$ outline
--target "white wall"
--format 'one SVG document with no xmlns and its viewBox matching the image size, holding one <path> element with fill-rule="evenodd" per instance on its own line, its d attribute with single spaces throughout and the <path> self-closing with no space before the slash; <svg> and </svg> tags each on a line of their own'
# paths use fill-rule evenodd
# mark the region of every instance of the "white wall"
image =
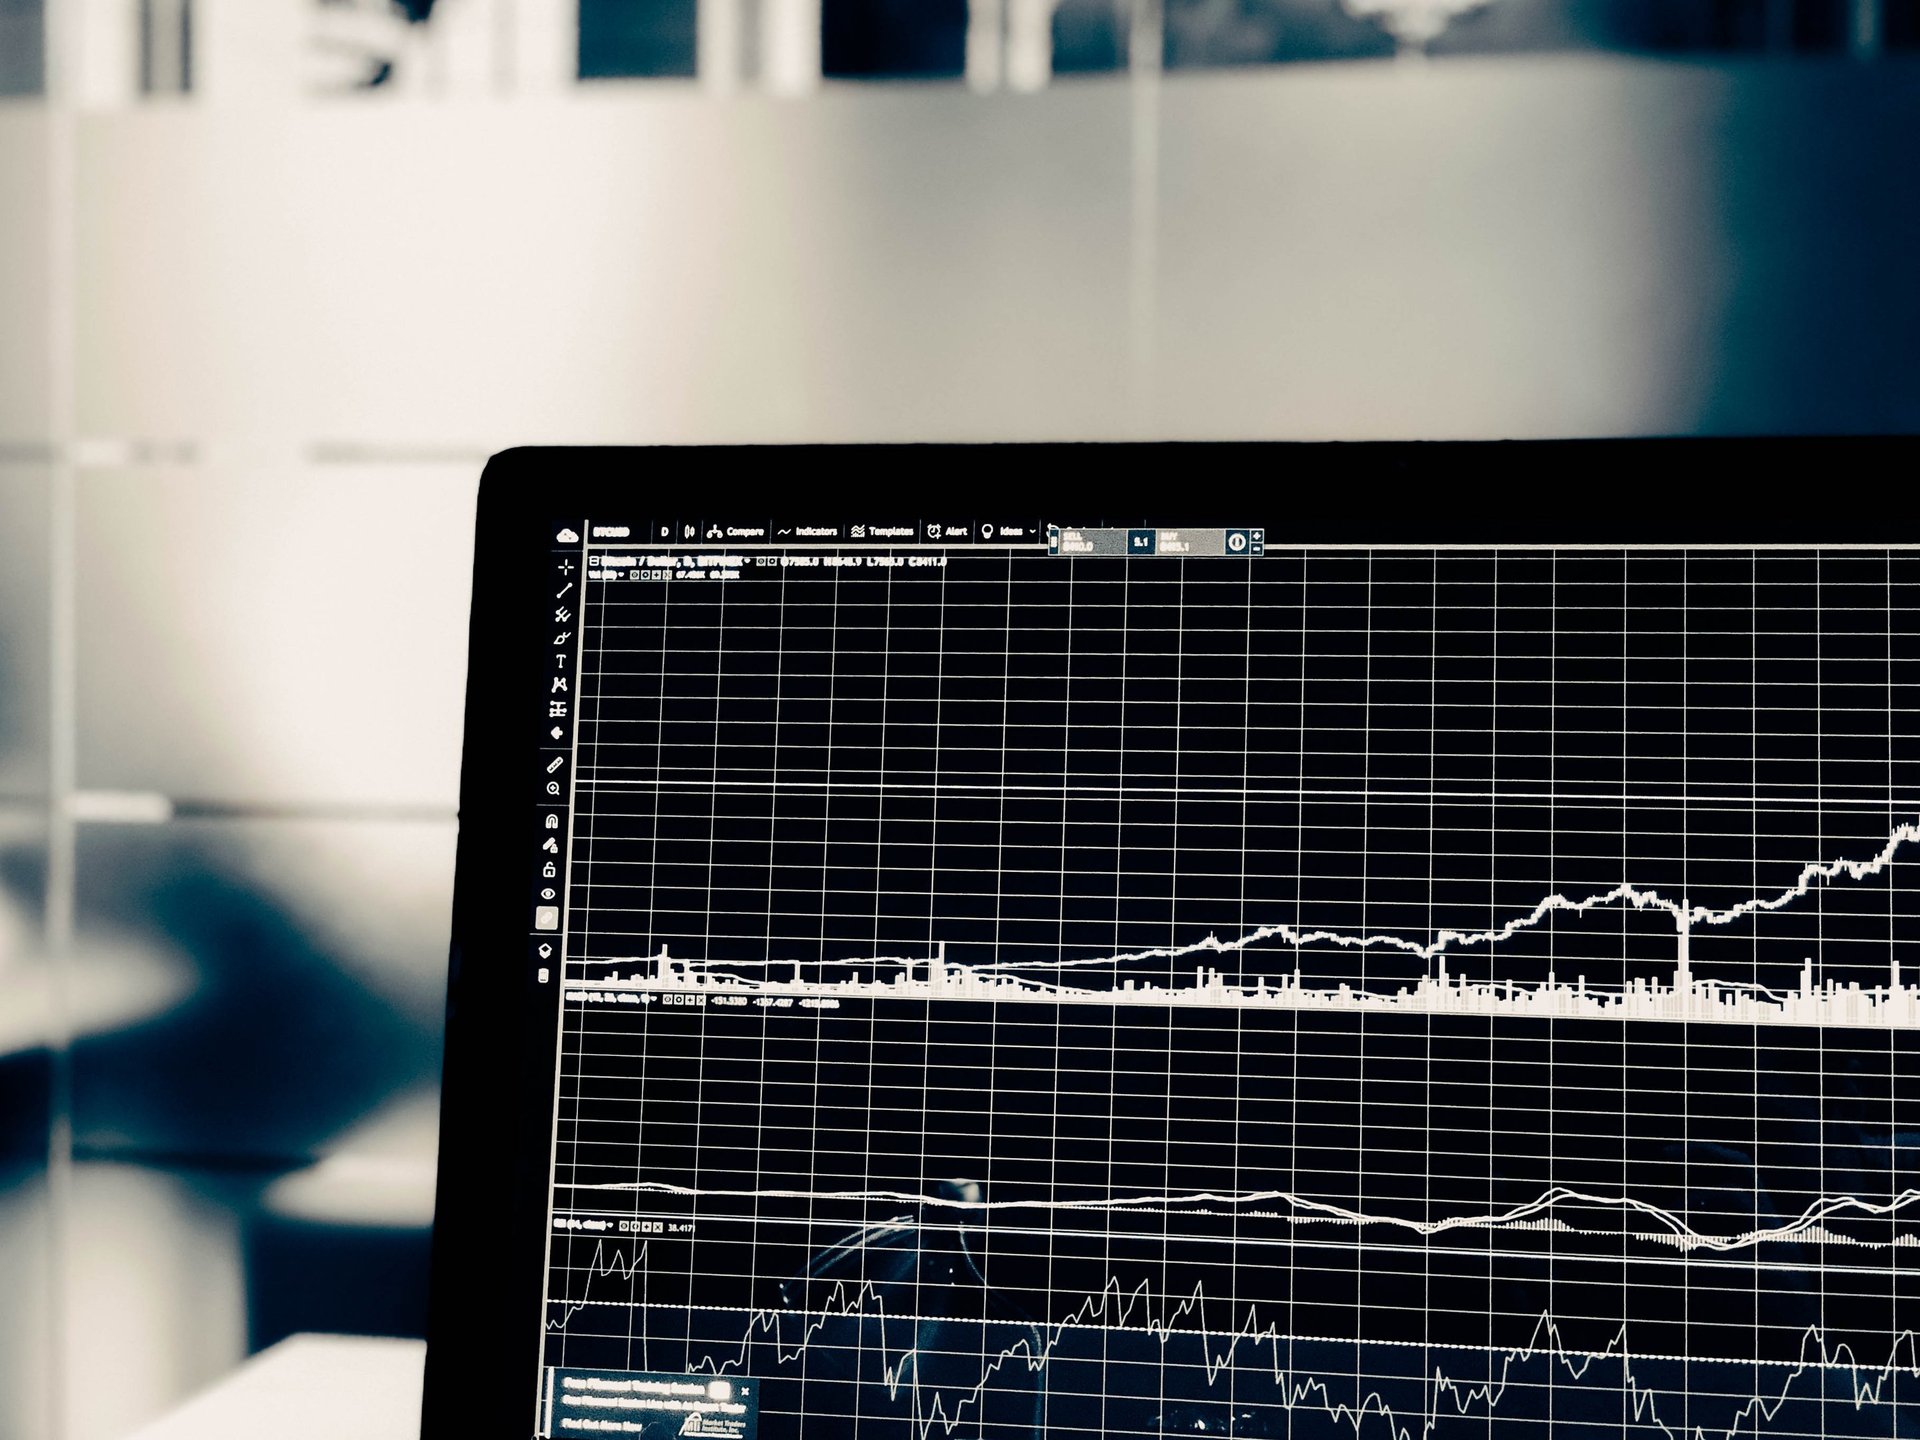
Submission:
<svg viewBox="0 0 1920 1440">
<path fill-rule="evenodd" d="M 1874 361 L 1827 399 L 1835 429 L 1864 414 L 1919 421 L 1909 351 L 1917 285 L 1896 252 L 1920 234 L 1900 147 L 1872 139 L 1920 119 L 1909 67 L 1720 67 L 1557 58 L 1331 66 L 1169 78 L 1157 92 L 1158 177 L 1136 219 L 1130 126 L 1139 97 L 1119 78 L 1064 82 L 1041 94 L 976 96 L 959 86 L 831 87 L 813 100 L 708 99 L 693 84 L 599 86 L 523 101 L 338 100 L 241 107 L 197 102 L 88 114 L 79 121 L 79 393 L 83 435 L 193 444 L 199 454 L 286 463 L 323 446 L 426 447 L 464 459 L 515 441 L 1580 435 L 1744 427 L 1725 374 L 1794 376 L 1797 325 L 1846 314 Z M 0 207 L 0 286 L 17 316 L 0 337 L 0 440 L 34 431 L 32 167 L 9 165 L 1 182 L 23 199 Z M 0 110 L 0 151 L 31 155 L 39 116 Z M 1148 285 L 1129 289 L 1137 245 L 1150 240 Z"/>
</svg>

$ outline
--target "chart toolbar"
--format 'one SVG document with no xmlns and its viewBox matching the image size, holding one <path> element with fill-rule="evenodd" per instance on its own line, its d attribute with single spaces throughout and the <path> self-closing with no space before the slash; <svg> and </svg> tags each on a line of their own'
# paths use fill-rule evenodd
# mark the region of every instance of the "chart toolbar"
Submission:
<svg viewBox="0 0 1920 1440">
<path fill-rule="evenodd" d="M 1267 534 L 1265 527 L 1073 526 L 1021 516 L 998 515 L 990 517 L 880 517 L 868 520 L 820 522 L 659 519 L 644 521 L 596 521 L 590 525 L 563 524 L 556 533 L 556 543 L 585 544 L 588 551 L 758 551 L 782 549 L 871 548 L 991 549 L 1042 552 L 1051 556 L 1170 557 L 1255 557 L 1264 554 Z"/>
</svg>

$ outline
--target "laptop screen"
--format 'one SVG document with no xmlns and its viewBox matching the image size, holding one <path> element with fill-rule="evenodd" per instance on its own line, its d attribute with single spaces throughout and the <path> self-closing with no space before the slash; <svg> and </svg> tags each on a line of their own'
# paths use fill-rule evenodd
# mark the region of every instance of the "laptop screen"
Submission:
<svg viewBox="0 0 1920 1440">
<path fill-rule="evenodd" d="M 1109 524 L 1070 514 L 568 515 L 526 550 L 544 570 L 524 703 L 535 725 L 523 815 L 527 966 L 552 1015 L 538 1356 L 520 1384 L 533 1435 L 967 1437 L 1215 1435 L 1362 1440 L 1539 1434 L 1713 1439 L 1903 1434 L 1920 1369 L 1912 1335 L 1918 990 L 1901 968 L 1915 822 L 1916 558 L 1892 550 L 1281 544 L 1272 504 L 1250 503 L 1235 525 Z"/>
</svg>

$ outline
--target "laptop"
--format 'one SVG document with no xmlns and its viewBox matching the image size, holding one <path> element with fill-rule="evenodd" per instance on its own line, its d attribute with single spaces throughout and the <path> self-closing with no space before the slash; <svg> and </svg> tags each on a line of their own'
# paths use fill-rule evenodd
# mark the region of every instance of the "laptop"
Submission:
<svg viewBox="0 0 1920 1440">
<path fill-rule="evenodd" d="M 1648 447 L 1084 447 L 507 451 L 481 481 L 424 1434 L 453 1437 L 1355 1437 L 1889 1434 L 1912 1425 L 1920 1016 L 1907 863 L 1920 836 L 1920 751 L 1911 690 L 1920 651 L 1920 551 L 1882 539 L 1624 517 L 1572 523 L 1536 497 L 1619 496 L 1620 477 L 1756 459 L 1751 448 Z M 1489 480 L 1532 484 L 1533 508 L 1476 515 L 1459 498 Z"/>
</svg>

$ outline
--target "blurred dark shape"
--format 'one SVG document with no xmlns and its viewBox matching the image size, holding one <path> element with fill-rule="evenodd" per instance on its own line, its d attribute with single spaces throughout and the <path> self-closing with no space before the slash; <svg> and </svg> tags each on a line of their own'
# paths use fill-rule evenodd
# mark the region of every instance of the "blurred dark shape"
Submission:
<svg viewBox="0 0 1920 1440">
<path fill-rule="evenodd" d="M 233 872 L 232 847 L 267 843 L 223 827 L 198 836 L 142 827 L 99 827 L 83 832 L 79 905 L 85 929 L 129 935 L 191 961 L 198 981 L 189 999 L 148 1021 L 79 1040 L 73 1050 L 75 1153 L 82 1162 L 107 1160 L 174 1177 L 238 1221 L 250 1350 L 300 1331 L 422 1336 L 430 1233 L 425 1219 L 377 1208 L 388 1186 L 380 1162 L 374 1164 L 373 1202 L 356 1202 L 354 1165 L 332 1188 L 340 1214 L 278 1206 L 276 1181 L 311 1172 L 314 1157 L 400 1093 L 430 1087 L 438 1072 L 439 1035 L 431 1020 L 370 992 L 343 968 L 339 953 L 262 886 Z M 0 1060 L 0 1147 L 44 1154 L 45 1066 Z M 403 1158 L 431 1175 L 431 1137 Z M 42 1134 L 16 1121 L 15 1109 L 41 1117 Z M 10 877 L 25 891 L 34 867 L 21 864 Z"/>
<path fill-rule="evenodd" d="M 1166 7 L 1166 65 L 1181 68 L 1301 61 L 1390 57 L 1396 52 L 1393 37 L 1375 20 L 1354 18 L 1337 0 L 1170 0 Z"/>
<path fill-rule="evenodd" d="M 187 94 L 193 89 L 193 7 L 189 0 L 141 0 L 138 13 L 139 87 L 142 94 Z"/>
<path fill-rule="evenodd" d="M 432 18 L 435 0 L 312 0 L 321 14 L 311 42 L 317 52 L 327 54 L 337 73 L 316 87 L 316 92 L 352 93 L 380 88 L 392 81 L 398 70 L 394 47 L 402 42 L 404 25 L 423 25 Z M 188 25 L 187 69 L 191 68 L 191 0 L 172 0 L 184 10 Z M 143 10 L 143 38 L 151 32 Z M 142 0 L 143 6 L 152 6 L 157 0 Z M 346 26 L 342 32 L 333 30 L 336 23 Z M 191 89 L 190 75 L 182 89 Z M 369 28 L 370 20 L 380 28 Z"/>
<path fill-rule="evenodd" d="M 636 77 L 693 76 L 696 72 L 696 0 L 580 0 L 578 74 L 581 79 Z"/>
<path fill-rule="evenodd" d="M 1118 69 L 1126 64 L 1126 9 L 1123 0 L 1061 0 L 1052 17 L 1053 71 L 1057 74 L 1088 73 Z"/>
<path fill-rule="evenodd" d="M 1849 49 L 1855 0 L 1496 0 L 1456 18 L 1428 48 L 1435 54 L 1485 54 L 1596 50 L 1644 54 L 1839 53 Z M 1166 0 L 1166 64 L 1186 68 L 1391 56 L 1396 48 L 1383 25 L 1353 17 L 1338 0 Z M 1125 63 L 1126 8 L 1097 0 L 1064 0 L 1055 23 L 1056 70 L 1111 69 Z M 1920 0 L 1883 0 L 1882 40 L 1887 49 L 1911 48 L 1920 38 Z"/>
<path fill-rule="evenodd" d="M 0 1055 L 0 1192 L 44 1167 L 48 1156 L 52 1066 L 51 1056 L 45 1048 Z"/>
<path fill-rule="evenodd" d="M 1724 249 L 1711 258 L 1723 299 L 1714 321 L 1711 386 L 1704 395 L 1698 428 L 1708 433 L 1907 434 L 1920 427 L 1920 355 L 1911 339 L 1920 328 L 1920 286 L 1913 285 L 1913 257 L 1920 248 L 1920 185 L 1888 183 L 1887 147 L 1920 128 L 1920 78 L 1911 59 L 1887 64 L 1900 72 L 1899 84 L 1862 86 L 1862 67 L 1843 62 L 1815 67 L 1777 67 L 1730 91 L 1717 123 L 1724 140 L 1713 173 Z M 1790 190 L 1781 186 L 1782 169 L 1805 180 Z"/>
<path fill-rule="evenodd" d="M 421 24 L 431 20 L 437 0 L 384 0 L 393 13 L 408 23 Z M 366 0 L 315 0 L 321 9 L 336 8 L 344 10 L 358 9 Z M 141 0 L 143 8 L 152 4 L 154 0 Z M 186 8 L 191 9 L 190 0 Z"/>
<path fill-rule="evenodd" d="M 189 845 L 154 847 L 136 830 L 89 834 L 82 866 L 81 912 L 93 923 L 154 936 L 157 943 L 188 956 L 198 969 L 198 985 L 190 1001 L 146 1024 L 79 1042 L 74 1050 L 75 1140 L 82 1153 L 131 1159 L 144 1153 L 208 1162 L 283 1168 L 310 1158 L 318 1146 L 398 1090 L 432 1080 L 439 1062 L 438 1036 L 370 994 L 342 971 L 337 961 L 271 900 L 218 873 Z"/>
<path fill-rule="evenodd" d="M 1495 0 L 1456 18 L 1430 47 L 1432 53 L 1487 54 L 1597 49 L 1633 53 L 1843 52 L 1849 48 L 1856 0 Z M 1178 68 L 1388 57 L 1396 52 L 1392 37 L 1376 19 L 1354 17 L 1339 0 L 1165 0 L 1165 64 Z M 964 72 L 966 0 L 824 0 L 822 28 L 823 73 L 851 77 L 957 77 Z M 697 72 L 695 0 L 579 0 L 579 75 L 582 79 L 692 75 Z M 1054 73 L 1108 72 L 1126 66 L 1130 0 L 1060 0 L 1052 19 Z M 0 0 L 0 95 L 39 90 L 40 0 Z M 1880 44 L 1890 51 L 1920 47 L 1920 0 L 1881 0 Z M 415 25 L 431 20 L 436 0 L 390 0 L 396 12 Z M 388 77 L 383 71 L 365 82 L 376 87 Z M 156 0 L 142 0 L 143 18 Z"/>
<path fill-rule="evenodd" d="M 44 0 L 0 0 L 0 96 L 38 95 L 44 90 Z"/>
<path fill-rule="evenodd" d="M 0 1045 L 0 1192 L 44 1167 L 48 1158 L 52 1089 L 52 1054 L 44 1044 L 12 1049 Z M 38 925 L 45 880 L 45 855 L 38 843 L 0 847 L 0 919 L 10 910 Z"/>
<path fill-rule="evenodd" d="M 1845 49 L 1853 0 L 1503 0 L 1499 3 L 1461 17 L 1431 45 L 1433 53 L 1495 53 L 1594 48 L 1641 53 L 1686 52 L 1718 53 L 1788 49 L 1814 51 Z"/>
<path fill-rule="evenodd" d="M 262 1211 L 248 1223 L 245 1242 L 249 1351 L 259 1351 L 295 1333 L 359 1334 L 424 1338 L 430 1245 L 427 1229 L 339 1226 Z"/>
<path fill-rule="evenodd" d="M 824 75 L 863 78 L 901 77 L 956 78 L 964 73 L 967 23 L 967 0 L 822 0 L 822 68 Z"/>
</svg>

